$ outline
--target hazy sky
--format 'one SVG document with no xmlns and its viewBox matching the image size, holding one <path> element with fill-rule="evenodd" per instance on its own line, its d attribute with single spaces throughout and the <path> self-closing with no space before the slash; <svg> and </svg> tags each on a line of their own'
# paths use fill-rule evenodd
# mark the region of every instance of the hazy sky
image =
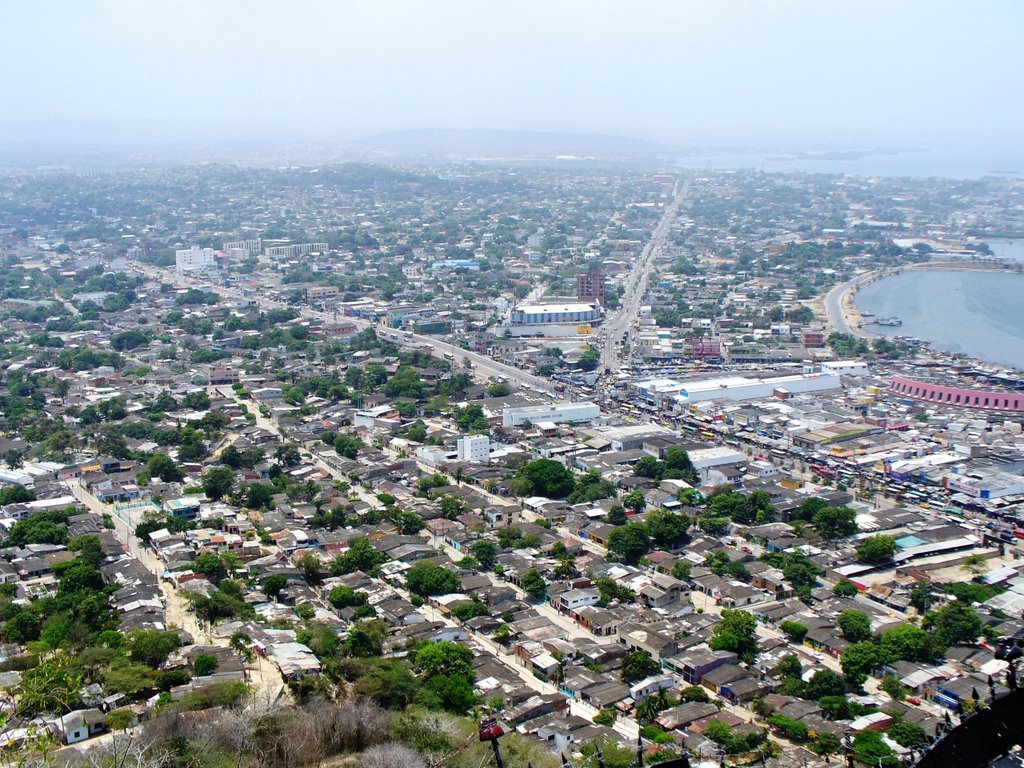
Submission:
<svg viewBox="0 0 1024 768">
<path fill-rule="evenodd" d="M 877 145 L 986 147 L 1019 145 L 1024 119 L 1024 3 L 1019 0 L 767 0 L 758 3 L 739 0 L 539 0 L 358 0 L 0 0 L 0 23 L 5 31 L 0 66 L 4 74 L 0 140 L 161 139 L 347 139 L 382 131 L 413 128 L 497 128 L 616 133 L 664 141 L 841 146 Z"/>
</svg>

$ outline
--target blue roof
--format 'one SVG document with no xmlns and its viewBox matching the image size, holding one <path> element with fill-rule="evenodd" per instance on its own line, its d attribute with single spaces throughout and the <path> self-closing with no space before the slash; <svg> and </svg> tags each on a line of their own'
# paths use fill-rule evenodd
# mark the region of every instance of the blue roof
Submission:
<svg viewBox="0 0 1024 768">
<path fill-rule="evenodd" d="M 901 549 L 906 549 L 927 543 L 926 541 L 914 535 L 907 535 L 895 540 L 895 544 Z"/>
</svg>

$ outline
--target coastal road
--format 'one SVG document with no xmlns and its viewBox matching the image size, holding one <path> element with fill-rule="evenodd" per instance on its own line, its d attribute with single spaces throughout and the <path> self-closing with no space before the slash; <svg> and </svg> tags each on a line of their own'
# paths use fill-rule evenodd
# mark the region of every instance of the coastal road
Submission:
<svg viewBox="0 0 1024 768">
<path fill-rule="evenodd" d="M 834 286 L 824 297 L 824 304 L 828 327 L 837 332 L 867 338 L 869 337 L 864 331 L 851 325 L 843 309 L 843 305 L 848 295 L 855 289 L 867 283 L 876 276 L 877 272 L 869 272 Z"/>
<path fill-rule="evenodd" d="M 635 263 L 627 280 L 621 307 L 618 312 L 604 324 L 605 342 L 602 352 L 601 371 L 613 374 L 617 372 L 621 366 L 624 351 L 623 338 L 637 318 L 642 301 L 646 294 L 650 275 L 655 261 L 667 239 L 679 208 L 689 189 L 689 181 L 677 186 L 672 201 L 664 212 L 645 248 Z"/>
</svg>

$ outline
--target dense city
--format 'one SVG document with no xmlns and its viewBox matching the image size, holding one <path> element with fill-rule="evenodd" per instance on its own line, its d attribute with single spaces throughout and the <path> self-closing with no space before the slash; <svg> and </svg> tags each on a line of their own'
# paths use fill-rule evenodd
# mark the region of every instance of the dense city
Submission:
<svg viewBox="0 0 1024 768">
<path fill-rule="evenodd" d="M 901 766 L 934 764 L 949 732 L 993 713 L 1016 692 L 1024 630 L 1024 388 L 1020 370 L 941 351 L 856 307 L 856 292 L 883 276 L 926 270 L 1018 272 L 1021 265 L 993 255 L 991 240 L 1024 236 L 1024 181 L 992 176 L 974 181 L 694 170 L 568 159 L 548 163 L 348 164 L 268 168 L 215 165 L 11 171 L 0 177 L 0 719 L 0 762 L 26 766 L 472 766 L 624 768 L 637 765 Z"/>
</svg>

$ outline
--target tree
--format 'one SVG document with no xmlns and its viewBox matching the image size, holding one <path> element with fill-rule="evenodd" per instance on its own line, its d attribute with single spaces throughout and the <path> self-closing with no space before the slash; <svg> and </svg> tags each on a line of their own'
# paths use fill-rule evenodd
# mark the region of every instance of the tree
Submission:
<svg viewBox="0 0 1024 768">
<path fill-rule="evenodd" d="M 547 585 L 543 577 L 537 569 L 531 568 L 524 573 L 520 580 L 520 585 L 523 590 L 534 599 L 539 600 L 543 599 L 547 592 Z"/>
<path fill-rule="evenodd" d="M 353 683 L 356 695 L 369 697 L 387 709 L 402 710 L 413 702 L 419 685 L 406 664 L 394 659 L 378 659 Z"/>
<path fill-rule="evenodd" d="M 681 560 L 674 563 L 671 570 L 671 575 L 678 580 L 686 582 L 690 580 L 692 569 L 692 563 L 682 560 Z"/>
<path fill-rule="evenodd" d="M 229 494 L 233 487 L 235 479 L 234 473 L 231 468 L 224 466 L 210 468 L 203 476 L 203 489 L 206 496 L 213 500 L 218 500 Z"/>
<path fill-rule="evenodd" d="M 368 596 L 366 592 L 358 591 L 351 588 L 345 585 L 339 585 L 332 588 L 328 596 L 328 600 L 334 608 L 339 609 L 347 607 L 355 607 L 366 605 L 368 601 Z"/>
<path fill-rule="evenodd" d="M 842 742 L 835 734 L 827 733 L 818 734 L 809 747 L 813 752 L 821 757 L 825 758 L 827 763 L 829 757 L 839 753 L 842 749 Z"/>
<path fill-rule="evenodd" d="M 116 732 L 123 732 L 129 729 L 133 724 L 137 722 L 137 715 L 127 706 L 112 710 L 107 713 L 106 722 L 111 731 Z"/>
<path fill-rule="evenodd" d="M 697 486 L 700 482 L 700 477 L 691 460 L 686 450 L 681 448 L 669 448 L 666 452 L 664 477 L 668 479 L 679 479 L 693 486 Z"/>
<path fill-rule="evenodd" d="M 837 622 L 843 632 L 844 638 L 850 642 L 855 643 L 861 642 L 870 638 L 871 632 L 870 619 L 866 613 L 857 610 L 849 609 L 842 612 L 839 616 Z"/>
<path fill-rule="evenodd" d="M 784 553 L 778 563 L 785 578 L 796 587 L 813 585 L 818 577 L 824 571 L 806 555 L 800 552 Z"/>
<path fill-rule="evenodd" d="M 646 506 L 646 500 L 642 492 L 637 489 L 623 495 L 621 499 L 622 505 L 626 508 L 638 512 L 642 511 Z"/>
<path fill-rule="evenodd" d="M 204 574 L 207 579 L 215 585 L 230 576 L 228 564 L 221 555 L 214 553 L 203 553 L 196 557 L 193 568 L 196 572 Z"/>
<path fill-rule="evenodd" d="M 706 512 L 708 516 L 729 518 L 737 522 L 745 524 L 753 523 L 755 518 L 755 512 L 752 508 L 748 497 L 741 493 L 731 490 L 718 493 L 713 493 L 709 500 Z"/>
<path fill-rule="evenodd" d="M 923 629 L 908 623 L 890 629 L 881 634 L 880 645 L 892 658 L 910 661 L 928 661 L 934 656 L 931 637 Z"/>
<path fill-rule="evenodd" d="M 209 675 L 216 671 L 219 666 L 218 657 L 208 654 L 200 654 L 194 659 L 192 664 L 194 673 L 197 677 L 204 677 Z"/>
<path fill-rule="evenodd" d="M 638 722 L 643 726 L 650 725 L 657 717 L 659 713 L 669 707 L 670 703 L 668 698 L 663 690 L 659 690 L 656 694 L 645 696 L 638 704 L 635 711 L 635 715 Z"/>
<path fill-rule="evenodd" d="M 681 543 L 686 537 L 689 526 L 689 519 L 684 515 L 672 513 L 667 510 L 659 508 L 651 511 L 646 515 L 643 522 L 652 541 L 659 546 L 672 546 Z"/>
<path fill-rule="evenodd" d="M 79 561 L 71 561 L 70 565 L 61 572 L 58 590 L 59 595 L 70 595 L 83 590 L 91 592 L 103 589 L 103 580 L 96 566 Z"/>
<path fill-rule="evenodd" d="M 880 683 L 879 688 L 886 693 L 895 701 L 902 701 L 906 695 L 906 689 L 894 675 L 885 675 Z"/>
<path fill-rule="evenodd" d="M 646 526 L 641 523 L 631 523 L 615 528 L 609 536 L 607 547 L 608 554 L 617 557 L 627 563 L 635 563 L 650 550 L 650 539 Z"/>
<path fill-rule="evenodd" d="M 492 570 L 496 561 L 498 551 L 496 545 L 492 542 L 485 540 L 481 540 L 472 544 L 470 548 L 471 553 L 478 563 L 481 570 L 488 571 Z"/>
<path fill-rule="evenodd" d="M 274 455 L 279 464 L 285 467 L 292 467 L 298 465 L 301 460 L 301 455 L 297 446 L 292 443 L 283 443 L 276 448 Z"/>
<path fill-rule="evenodd" d="M 728 528 L 729 522 L 729 518 L 703 514 L 697 519 L 697 527 L 704 533 L 711 536 L 716 536 L 722 534 Z"/>
<path fill-rule="evenodd" d="M 771 671 L 773 675 L 786 679 L 793 679 L 800 680 L 802 673 L 802 664 L 797 656 L 790 654 L 781 658 Z"/>
<path fill-rule="evenodd" d="M 71 710 L 76 709 L 82 704 L 78 692 L 82 685 L 83 678 L 81 670 L 72 658 L 62 653 L 23 673 L 18 690 L 18 715 L 25 718 L 31 718 L 42 712 L 64 714 Z"/>
<path fill-rule="evenodd" d="M 704 565 L 712 571 L 715 575 L 722 576 L 726 576 L 743 581 L 750 581 L 750 572 L 742 562 L 732 560 L 724 550 L 720 549 L 713 551 L 705 556 L 705 561 Z"/>
<path fill-rule="evenodd" d="M 808 632 L 808 628 L 800 622 L 791 620 L 780 623 L 780 629 L 794 642 L 800 643 Z"/>
<path fill-rule="evenodd" d="M 643 650 L 636 650 L 623 657 L 621 669 L 621 675 L 623 682 L 629 684 L 657 674 L 661 671 L 661 666 L 649 653 Z"/>
<path fill-rule="evenodd" d="M 24 486 L 13 484 L 11 485 L 4 485 L 0 490 L 0 506 L 5 506 L 9 504 L 22 503 L 33 501 L 36 499 L 35 491 Z"/>
<path fill-rule="evenodd" d="M 384 641 L 387 636 L 387 626 L 381 620 L 370 620 L 356 623 L 351 628 L 345 644 L 345 651 L 347 655 L 361 658 L 378 657 L 382 654 Z"/>
<path fill-rule="evenodd" d="M 838 581 L 833 588 L 833 593 L 838 596 L 843 597 L 854 597 L 860 592 L 854 583 L 848 579 L 843 578 Z"/>
<path fill-rule="evenodd" d="M 605 517 L 606 522 L 611 525 L 619 526 L 624 525 L 628 522 L 628 516 L 625 509 L 622 505 L 616 504 L 610 508 L 609 512 Z"/>
<path fill-rule="evenodd" d="M 439 501 L 440 509 L 443 517 L 448 520 L 453 520 L 466 512 L 468 508 L 465 502 L 458 496 L 446 494 Z"/>
<path fill-rule="evenodd" d="M 370 574 L 374 572 L 379 566 L 387 560 L 387 556 L 374 549 L 368 538 L 364 537 L 359 537 L 351 540 L 348 550 L 342 555 L 336 558 L 331 565 L 331 572 L 335 575 L 342 575 L 359 571 Z"/>
<path fill-rule="evenodd" d="M 813 515 L 812 522 L 819 535 L 826 540 L 831 540 L 839 538 L 845 538 L 854 534 L 859 530 L 855 521 L 856 513 L 848 507 L 825 507 Z"/>
<path fill-rule="evenodd" d="M 154 669 L 160 667 L 166 660 L 170 653 L 180 646 L 180 639 L 175 632 L 162 632 L 154 630 L 138 630 L 127 635 L 127 647 L 129 655 L 132 659 L 141 662 Z"/>
<path fill-rule="evenodd" d="M 528 463 L 521 468 L 517 477 L 522 478 L 529 489 L 529 493 L 554 499 L 564 498 L 574 491 L 575 485 L 573 473 L 560 463 L 550 459 L 539 459 Z"/>
<path fill-rule="evenodd" d="M 466 622 L 477 617 L 488 615 L 489 613 L 487 606 L 480 602 L 474 601 L 468 601 L 455 605 L 451 610 L 451 614 L 457 619 L 462 622 Z"/>
<path fill-rule="evenodd" d="M 771 522 L 775 519 L 777 511 L 772 501 L 770 494 L 762 490 L 758 490 L 751 493 L 747 501 L 749 512 L 754 522 L 758 524 L 762 524 Z"/>
<path fill-rule="evenodd" d="M 325 570 L 322 561 L 318 555 L 311 551 L 307 551 L 301 556 L 297 560 L 295 564 L 301 569 L 304 579 L 311 584 L 318 584 L 322 581 L 325 574 Z"/>
<path fill-rule="evenodd" d="M 247 507 L 251 509 L 256 509 L 269 508 L 272 503 L 275 490 L 273 486 L 264 483 L 254 482 L 245 486 L 244 502 Z"/>
<path fill-rule="evenodd" d="M 756 619 L 749 611 L 740 610 L 724 609 L 721 614 L 721 620 L 714 627 L 710 647 L 714 650 L 725 650 L 735 652 L 742 662 L 752 663 L 757 655 Z"/>
<path fill-rule="evenodd" d="M 284 590 L 287 585 L 288 580 L 286 576 L 282 574 L 273 574 L 263 579 L 262 588 L 265 594 L 272 599 L 276 599 L 280 593 Z"/>
<path fill-rule="evenodd" d="M 460 677 L 471 683 L 475 680 L 475 673 L 472 667 L 474 656 L 473 652 L 467 647 L 454 642 L 445 641 L 427 642 L 415 650 L 412 656 L 413 663 L 420 669 L 425 679 L 440 675 L 451 677 Z"/>
<path fill-rule="evenodd" d="M 988 565 L 987 558 L 980 554 L 971 554 L 964 559 L 961 565 L 961 569 L 971 574 L 973 578 L 978 578 L 988 570 Z"/>
<path fill-rule="evenodd" d="M 972 643 L 980 636 L 983 626 L 982 621 L 976 612 L 964 602 L 957 600 L 925 615 L 923 623 L 923 629 L 930 634 L 938 648 L 944 649 L 957 644 Z"/>
<path fill-rule="evenodd" d="M 55 522 L 45 513 L 33 513 L 28 518 L 19 521 L 12 526 L 7 538 L 7 544 L 15 546 L 22 546 L 32 544 L 45 544 L 62 545 L 67 543 L 68 539 L 66 527 Z"/>
<path fill-rule="evenodd" d="M 887 660 L 881 648 L 874 643 L 865 641 L 849 645 L 843 652 L 840 660 L 841 666 L 848 682 L 852 686 L 859 689 L 870 674 Z"/>
<path fill-rule="evenodd" d="M 421 596 L 427 596 L 456 593 L 461 591 L 461 584 L 458 578 L 453 572 L 426 560 L 422 560 L 415 563 L 406 574 L 406 585 L 411 593 Z"/>
<path fill-rule="evenodd" d="M 580 356 L 578 360 L 578 364 L 581 370 L 589 372 L 597 368 L 600 361 L 600 354 L 594 347 L 588 347 Z"/>
<path fill-rule="evenodd" d="M 150 477 L 157 477 L 165 482 L 179 482 L 184 478 L 184 474 L 178 466 L 167 454 L 156 453 L 148 460 L 146 468 Z"/>
<path fill-rule="evenodd" d="M 839 674 L 827 669 L 816 671 L 808 682 L 805 692 L 805 698 L 816 700 L 829 695 L 837 696 L 845 694 L 845 682 Z"/>
<path fill-rule="evenodd" d="M 811 522 L 816 514 L 821 510 L 828 507 L 828 502 L 819 497 L 809 497 L 801 503 L 793 517 L 806 522 Z"/>
<path fill-rule="evenodd" d="M 649 455 L 646 455 L 637 460 L 633 467 L 633 473 L 637 476 L 661 480 L 665 468 L 664 463 Z"/>
<path fill-rule="evenodd" d="M 912 748 L 917 749 L 925 746 L 930 742 L 930 738 L 922 726 L 916 723 L 901 720 L 893 724 L 886 733 L 891 739 L 906 748 Z"/>
<path fill-rule="evenodd" d="M 612 482 L 604 479 L 598 471 L 589 471 L 577 478 L 575 489 L 567 498 L 568 503 L 574 504 L 591 502 L 615 496 L 616 488 Z"/>
<path fill-rule="evenodd" d="M 436 675 L 427 679 L 424 685 L 424 689 L 433 695 L 434 699 L 445 709 L 456 714 L 464 714 L 474 705 L 475 697 L 471 682 L 461 676 Z"/>
<path fill-rule="evenodd" d="M 699 702 L 706 703 L 711 701 L 707 689 L 702 686 L 693 685 L 683 688 L 680 692 L 680 702 Z"/>
<path fill-rule="evenodd" d="M 857 547 L 857 557 L 860 562 L 872 564 L 879 564 L 889 562 L 896 551 L 896 545 L 893 537 L 884 535 L 876 535 L 866 539 Z"/>
<path fill-rule="evenodd" d="M 345 433 L 347 434 L 339 434 L 334 441 L 334 447 L 338 454 L 349 459 L 356 459 L 359 450 L 364 446 L 362 440 L 355 434 Z"/>
<path fill-rule="evenodd" d="M 880 734 L 874 731 L 865 730 L 856 734 L 853 741 L 855 759 L 862 764 L 882 768 L 899 768 L 900 763 Z"/>
</svg>

